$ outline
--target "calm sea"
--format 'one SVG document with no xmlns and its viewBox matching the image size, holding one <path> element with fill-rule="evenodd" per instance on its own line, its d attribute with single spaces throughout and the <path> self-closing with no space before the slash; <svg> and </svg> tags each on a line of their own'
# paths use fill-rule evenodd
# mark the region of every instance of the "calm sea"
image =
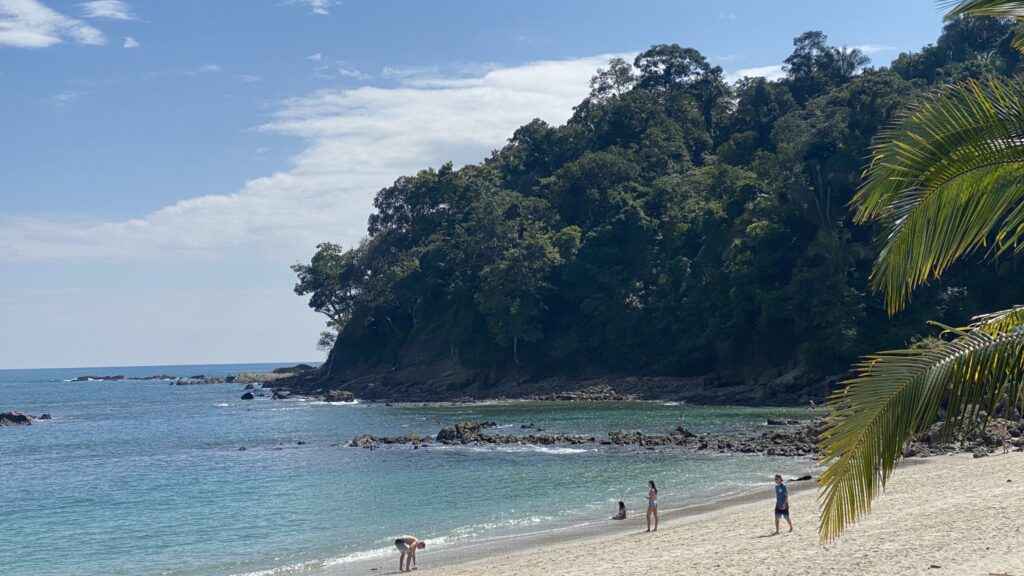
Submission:
<svg viewBox="0 0 1024 576">
<path fill-rule="evenodd" d="M 326 404 L 314 401 L 241 400 L 239 385 L 172 386 L 163 381 L 69 382 L 74 377 L 90 374 L 213 376 L 272 369 L 280 364 L 130 367 L 0 371 L 0 410 L 52 414 L 54 419 L 25 426 L 0 428 L 0 563 L 6 576 L 51 575 L 181 575 L 298 574 L 361 565 L 378 558 L 391 560 L 390 542 L 399 534 L 412 533 L 443 549 L 491 537 L 604 521 L 620 499 L 635 513 L 642 513 L 648 478 L 658 481 L 662 506 L 682 507 L 732 495 L 766 483 L 772 474 L 801 475 L 810 471 L 810 460 L 597 447 L 433 447 L 417 450 L 407 446 L 372 451 L 344 446 L 355 435 L 435 434 L 442 426 L 469 419 L 497 421 L 503 433 L 521 433 L 520 425 L 533 422 L 549 432 L 601 436 L 618 427 L 665 434 L 681 423 L 694 432 L 761 431 L 767 416 L 807 417 L 808 410 L 686 406 L 667 403 L 522 403 L 443 407 Z"/>
</svg>

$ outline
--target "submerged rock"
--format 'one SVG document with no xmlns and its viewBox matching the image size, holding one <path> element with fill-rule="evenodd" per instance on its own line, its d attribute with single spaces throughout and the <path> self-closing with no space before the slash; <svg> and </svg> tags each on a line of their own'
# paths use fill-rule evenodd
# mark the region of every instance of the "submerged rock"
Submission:
<svg viewBox="0 0 1024 576">
<path fill-rule="evenodd" d="M 242 400 L 253 400 L 255 395 L 251 392 L 245 392 L 241 397 Z"/>
</svg>

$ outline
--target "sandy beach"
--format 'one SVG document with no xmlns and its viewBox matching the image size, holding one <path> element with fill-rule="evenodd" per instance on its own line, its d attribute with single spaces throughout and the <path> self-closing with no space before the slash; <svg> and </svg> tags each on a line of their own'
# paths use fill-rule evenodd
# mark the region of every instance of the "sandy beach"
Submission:
<svg viewBox="0 0 1024 576">
<path fill-rule="evenodd" d="M 602 575 L 796 575 L 1009 575 L 1024 576 L 1024 454 L 1014 453 L 975 459 L 968 455 L 946 456 L 911 462 L 899 470 L 867 519 L 852 528 L 837 542 L 824 546 L 818 544 L 816 489 L 793 490 L 791 498 L 795 531 L 773 536 L 773 486 L 766 482 L 763 499 L 696 514 L 664 514 L 658 533 L 645 534 L 644 516 L 634 511 L 619 531 L 605 531 L 594 537 L 564 539 L 518 550 L 515 538 L 496 544 L 491 556 L 441 566 L 432 561 L 429 550 L 421 555 L 420 570 L 441 576 L 455 576 L 497 573 L 529 576 Z M 389 562 L 381 572 L 391 573 L 395 567 Z"/>
</svg>

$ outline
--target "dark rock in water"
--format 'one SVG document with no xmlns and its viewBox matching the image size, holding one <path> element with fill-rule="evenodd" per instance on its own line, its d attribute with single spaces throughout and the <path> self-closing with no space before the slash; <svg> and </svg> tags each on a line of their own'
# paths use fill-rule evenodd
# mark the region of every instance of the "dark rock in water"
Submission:
<svg viewBox="0 0 1024 576">
<path fill-rule="evenodd" d="M 253 400 L 254 396 L 252 392 L 245 392 L 241 397 L 242 400 Z"/>
<path fill-rule="evenodd" d="M 777 426 L 792 425 L 796 425 L 800 423 L 798 420 L 787 418 L 768 418 L 766 424 L 769 426 Z"/>
<path fill-rule="evenodd" d="M 808 475 L 806 475 L 795 479 L 791 479 L 790 482 L 792 482 L 807 481 L 812 480 L 812 476 Z"/>
<path fill-rule="evenodd" d="M 225 377 L 225 382 L 228 383 L 234 383 L 237 377 L 234 375 L 232 374 Z"/>
<path fill-rule="evenodd" d="M 251 390 L 255 389 L 255 385 L 251 383 L 244 385 L 243 391 L 244 390 Z"/>
<path fill-rule="evenodd" d="M 330 390 L 326 395 L 325 400 L 328 402 L 341 402 L 350 403 L 355 401 L 356 399 L 352 392 L 343 390 Z"/>
<path fill-rule="evenodd" d="M 295 443 L 298 445 L 303 445 L 307 444 L 307 441 L 301 440 L 300 440 Z"/>
<path fill-rule="evenodd" d="M 248 449 L 245 447 L 240 447 L 239 446 L 238 451 L 245 451 Z"/>
<path fill-rule="evenodd" d="M 545 430 L 541 427 L 533 423 L 528 423 L 530 424 L 524 424 L 519 427 L 522 429 L 533 429 L 538 431 L 542 431 Z"/>
<path fill-rule="evenodd" d="M 300 364 L 290 367 L 283 367 L 272 370 L 272 373 L 277 374 L 295 374 L 307 372 L 314 370 L 314 367 L 307 364 Z"/>
<path fill-rule="evenodd" d="M 202 380 L 206 378 L 204 374 L 200 374 L 198 375 L 194 375 L 189 377 L 189 379 L 194 380 Z"/>
<path fill-rule="evenodd" d="M 672 434 L 677 435 L 683 436 L 685 438 L 695 438 L 698 436 L 691 432 L 681 425 L 679 425 Z"/>
<path fill-rule="evenodd" d="M 125 379 L 124 375 L 103 376 L 89 375 L 76 377 L 71 381 L 75 382 L 96 381 L 121 381 Z"/>
<path fill-rule="evenodd" d="M 282 400 L 290 398 L 290 392 L 287 390 L 274 390 L 272 397 L 273 400 Z"/>
<path fill-rule="evenodd" d="M 0 413 L 0 426 L 17 425 L 31 425 L 33 418 L 29 415 L 18 412 L 8 412 L 4 413 Z"/>
<path fill-rule="evenodd" d="M 52 420 L 52 415 L 48 413 L 43 413 L 37 418 L 40 420 Z"/>
</svg>

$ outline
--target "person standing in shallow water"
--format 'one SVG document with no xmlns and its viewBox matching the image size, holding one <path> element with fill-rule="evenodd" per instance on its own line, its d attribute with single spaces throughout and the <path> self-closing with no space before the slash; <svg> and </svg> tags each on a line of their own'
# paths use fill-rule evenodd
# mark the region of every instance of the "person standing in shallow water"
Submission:
<svg viewBox="0 0 1024 576">
<path fill-rule="evenodd" d="M 658 504 L 657 499 L 658 492 L 654 481 L 650 480 L 648 483 L 649 489 L 648 496 L 647 494 L 648 506 L 646 515 L 647 525 L 647 532 L 651 532 L 651 520 L 652 514 L 654 519 L 654 531 L 656 531 L 658 527 L 658 513 L 657 508 Z"/>
<path fill-rule="evenodd" d="M 777 474 L 774 478 L 775 484 L 776 501 L 775 510 L 775 531 L 773 535 L 779 534 L 780 518 L 784 517 L 789 525 L 789 532 L 793 532 L 793 526 L 790 518 L 790 514 L 788 498 L 788 488 L 783 482 L 782 476 Z"/>
</svg>

